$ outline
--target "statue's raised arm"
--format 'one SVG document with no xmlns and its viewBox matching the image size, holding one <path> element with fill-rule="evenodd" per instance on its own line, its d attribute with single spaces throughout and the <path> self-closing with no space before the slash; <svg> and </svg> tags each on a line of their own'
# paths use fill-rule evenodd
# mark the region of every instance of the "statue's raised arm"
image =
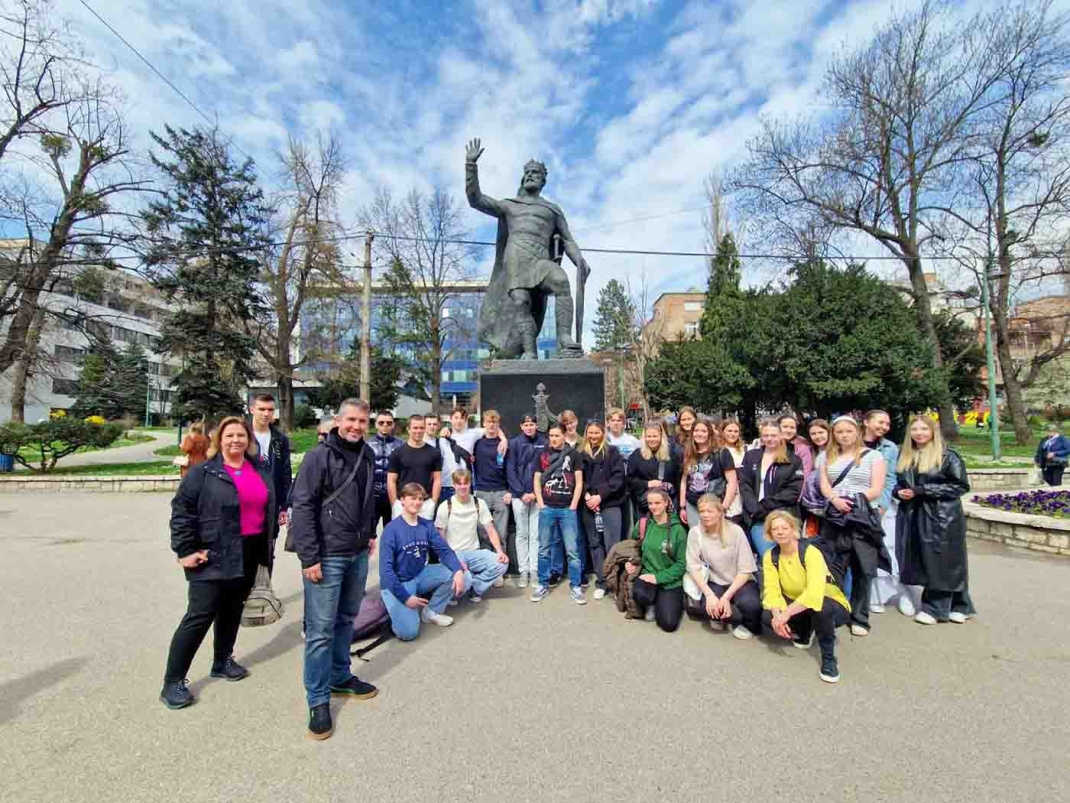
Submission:
<svg viewBox="0 0 1070 803">
<path fill-rule="evenodd" d="M 486 214 L 499 218 L 503 216 L 503 212 L 500 202 L 482 193 L 479 186 L 477 162 L 484 151 L 479 138 L 474 138 L 468 144 L 466 150 L 466 193 L 470 206 Z"/>
</svg>

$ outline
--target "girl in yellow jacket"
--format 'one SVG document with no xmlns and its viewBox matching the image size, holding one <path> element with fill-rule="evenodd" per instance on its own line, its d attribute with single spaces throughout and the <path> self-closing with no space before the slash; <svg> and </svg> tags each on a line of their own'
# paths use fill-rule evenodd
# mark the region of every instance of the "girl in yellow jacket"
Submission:
<svg viewBox="0 0 1070 803">
<path fill-rule="evenodd" d="M 764 536 L 776 545 L 763 555 L 763 581 L 762 604 L 765 611 L 763 618 L 778 636 L 791 640 L 799 649 L 809 649 L 816 633 L 822 657 L 820 676 L 824 682 L 835 683 L 840 679 L 835 653 L 835 628 L 849 622 L 850 607 L 843 593 L 833 580 L 820 549 L 807 541 L 800 542 L 800 525 L 796 518 L 782 509 L 768 514 L 764 524 Z"/>
</svg>

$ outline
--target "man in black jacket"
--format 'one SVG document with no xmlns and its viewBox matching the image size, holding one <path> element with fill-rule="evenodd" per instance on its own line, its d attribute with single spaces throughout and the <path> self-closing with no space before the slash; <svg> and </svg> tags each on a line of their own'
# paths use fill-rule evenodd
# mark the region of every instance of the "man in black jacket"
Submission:
<svg viewBox="0 0 1070 803">
<path fill-rule="evenodd" d="M 349 695 L 363 700 L 376 696 L 377 688 L 360 680 L 351 672 L 349 651 L 355 619 L 364 595 L 370 554 L 374 549 L 374 455 L 364 439 L 369 424 L 370 406 L 358 399 L 346 399 L 339 408 L 336 425 L 325 442 L 306 455 L 294 486 L 292 512 L 293 543 L 303 569 L 306 632 L 304 680 L 310 712 L 309 737 L 326 740 L 333 730 L 329 705 L 330 694 Z"/>
<path fill-rule="evenodd" d="M 269 468 L 273 483 L 275 498 L 278 502 L 278 514 L 275 532 L 289 521 L 287 509 L 292 481 L 291 448 L 288 437 L 275 426 L 275 398 L 267 393 L 255 396 L 251 410 L 251 422 L 253 433 L 258 445 L 258 455 L 261 465 Z"/>
</svg>

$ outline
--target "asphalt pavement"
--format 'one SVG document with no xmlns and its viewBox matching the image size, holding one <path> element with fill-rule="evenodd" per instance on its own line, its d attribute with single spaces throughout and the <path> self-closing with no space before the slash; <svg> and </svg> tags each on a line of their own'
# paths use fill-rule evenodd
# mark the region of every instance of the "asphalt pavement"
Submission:
<svg viewBox="0 0 1070 803">
<path fill-rule="evenodd" d="M 241 631 L 235 656 L 252 671 L 240 684 L 208 679 L 210 644 L 204 644 L 189 677 L 199 703 L 188 710 L 168 711 L 157 701 L 169 639 L 184 610 L 186 584 L 167 546 L 168 495 L 0 494 L 0 581 L 4 602 L 0 663 L 0 801 L 169 801 L 499 801 L 632 800 L 951 801 L 1070 801 L 1070 595 L 1070 562 L 971 542 L 971 590 L 981 615 L 967 624 L 922 627 L 893 611 L 876 617 L 871 635 L 861 640 L 839 630 L 840 684 L 819 681 L 817 648 L 805 653 L 770 637 L 742 642 L 686 620 L 677 634 L 662 634 L 653 623 L 625 621 L 608 600 L 577 607 L 562 586 L 537 606 L 513 587 L 491 592 L 482 604 L 461 603 L 454 627 L 427 629 L 414 643 L 387 642 L 357 672 L 382 690 L 374 700 L 334 702 L 335 736 L 324 743 L 305 739 L 299 567 L 282 549 L 274 576 L 287 610 L 280 624 Z"/>
</svg>

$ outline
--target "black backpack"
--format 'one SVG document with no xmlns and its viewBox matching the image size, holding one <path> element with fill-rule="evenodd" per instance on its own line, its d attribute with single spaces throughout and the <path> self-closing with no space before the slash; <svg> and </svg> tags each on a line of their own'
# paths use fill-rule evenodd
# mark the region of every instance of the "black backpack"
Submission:
<svg viewBox="0 0 1070 803">
<path fill-rule="evenodd" d="M 808 549 L 812 548 L 820 550 L 819 547 L 813 544 L 807 539 L 800 539 L 799 544 L 799 561 L 805 566 L 805 556 Z M 778 573 L 779 569 L 780 547 L 776 544 L 770 552 L 771 561 L 774 568 Z M 836 585 L 835 580 L 828 567 L 828 562 L 826 556 L 826 582 Z M 823 551 L 822 556 L 825 557 Z"/>
</svg>

